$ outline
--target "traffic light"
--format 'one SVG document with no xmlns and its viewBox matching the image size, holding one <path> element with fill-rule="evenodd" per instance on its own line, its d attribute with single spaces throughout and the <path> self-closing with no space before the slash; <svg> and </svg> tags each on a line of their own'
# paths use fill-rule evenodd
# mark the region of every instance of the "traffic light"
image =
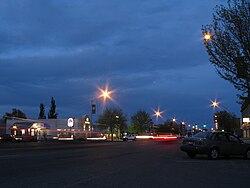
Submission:
<svg viewBox="0 0 250 188">
<path fill-rule="evenodd" d="M 94 104 L 92 104 L 92 114 L 95 114 L 96 112 L 96 105 Z"/>
</svg>

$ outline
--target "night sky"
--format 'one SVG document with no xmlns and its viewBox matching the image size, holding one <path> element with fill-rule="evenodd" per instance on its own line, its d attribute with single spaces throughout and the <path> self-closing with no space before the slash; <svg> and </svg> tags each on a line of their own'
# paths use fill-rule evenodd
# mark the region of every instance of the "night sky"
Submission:
<svg viewBox="0 0 250 188">
<path fill-rule="evenodd" d="M 152 115 L 157 108 L 164 112 L 157 123 L 176 117 L 178 121 L 182 121 L 192 124 L 198 123 L 200 125 L 205 123 L 209 126 L 213 125 L 212 110 L 210 99 L 220 101 L 221 110 L 225 109 L 240 116 L 240 106 L 237 102 L 237 92 L 231 84 L 219 77 L 210 63 L 202 39 L 201 26 L 212 23 L 212 15 L 214 7 L 218 4 L 226 3 L 227 0 L 95 0 L 0 0 L 0 112 L 1 116 L 15 108 L 22 110 L 28 118 L 38 118 L 40 103 L 44 103 L 46 115 L 49 111 L 51 96 L 56 100 L 58 118 L 78 117 L 91 113 L 91 99 L 97 104 L 97 114 L 93 116 L 95 120 L 101 112 L 104 105 L 96 97 L 98 93 L 98 87 L 104 89 L 107 84 L 114 92 L 112 96 L 114 100 L 106 102 L 105 106 L 121 108 L 129 120 L 132 115 L 139 110 L 144 110 Z M 153 118 L 155 124 L 157 119 Z"/>
</svg>

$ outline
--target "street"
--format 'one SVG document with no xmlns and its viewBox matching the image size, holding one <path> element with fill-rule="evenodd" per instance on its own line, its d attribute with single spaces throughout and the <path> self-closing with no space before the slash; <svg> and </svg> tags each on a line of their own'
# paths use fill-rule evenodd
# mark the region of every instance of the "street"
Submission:
<svg viewBox="0 0 250 188">
<path fill-rule="evenodd" d="M 10 143 L 0 143 L 0 164 L 1 168 L 0 175 L 0 188 L 15 187 L 88 187 L 94 188 L 97 187 L 140 187 L 204 187 L 248 187 L 250 184 L 250 161 L 242 159 L 241 157 L 231 157 L 228 159 L 221 158 L 215 161 L 210 160 L 205 156 L 198 156 L 194 159 L 188 158 L 186 154 L 179 150 L 181 139 L 173 142 L 142 141 L 117 142 L 52 142 Z"/>
</svg>

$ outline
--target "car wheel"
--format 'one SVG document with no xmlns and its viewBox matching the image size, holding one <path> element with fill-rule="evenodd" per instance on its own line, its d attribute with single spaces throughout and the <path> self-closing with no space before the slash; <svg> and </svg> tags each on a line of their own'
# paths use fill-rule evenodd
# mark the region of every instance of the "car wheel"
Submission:
<svg viewBox="0 0 250 188">
<path fill-rule="evenodd" d="M 188 152 L 187 155 L 191 158 L 193 158 L 197 155 L 194 153 Z"/>
<path fill-rule="evenodd" d="M 248 149 L 247 150 L 245 154 L 244 158 L 249 160 L 250 158 L 250 148 Z"/>
<path fill-rule="evenodd" d="M 209 151 L 209 155 L 208 155 L 210 159 L 213 159 L 214 160 L 219 158 L 219 150 L 217 148 L 213 148 Z"/>
</svg>

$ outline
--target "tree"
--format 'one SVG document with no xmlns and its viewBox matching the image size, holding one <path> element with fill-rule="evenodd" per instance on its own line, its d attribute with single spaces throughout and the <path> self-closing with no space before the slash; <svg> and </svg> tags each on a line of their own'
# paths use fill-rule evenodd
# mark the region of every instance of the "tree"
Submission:
<svg viewBox="0 0 250 188">
<path fill-rule="evenodd" d="M 52 96 L 51 101 L 51 103 L 50 110 L 48 114 L 48 119 L 57 119 L 56 106 L 56 104 L 54 99 Z"/>
<path fill-rule="evenodd" d="M 225 111 L 220 111 L 214 114 L 214 116 L 217 118 L 215 119 L 218 126 L 219 131 L 220 130 L 224 130 L 228 132 L 233 132 L 239 128 L 239 117 L 238 119 L 234 113 L 230 113 L 224 110 Z"/>
<path fill-rule="evenodd" d="M 150 114 L 149 114 L 146 112 L 142 110 L 140 110 L 136 112 L 131 118 L 131 124 L 132 128 L 130 128 L 136 132 L 133 133 L 139 134 L 147 132 L 149 132 L 151 128 L 153 123 L 151 122 L 153 122 L 151 118 Z"/>
<path fill-rule="evenodd" d="M 126 121 L 127 121 L 126 117 L 120 108 L 108 108 L 104 110 L 104 112 L 100 115 L 98 119 L 98 123 L 102 125 L 103 129 L 109 129 L 109 130 L 111 133 L 111 138 L 113 142 L 113 134 L 116 133 L 119 138 L 121 131 L 125 130 L 126 126 L 127 126 Z"/>
<path fill-rule="evenodd" d="M 250 4 L 249 0 L 228 0 L 227 7 L 222 5 L 216 6 L 215 11 L 213 15 L 213 23 L 202 27 L 202 31 L 204 36 L 204 43 L 208 54 L 210 58 L 210 62 L 215 66 L 216 71 L 223 79 L 227 80 L 233 84 L 236 89 L 240 91 L 240 95 L 238 95 L 241 103 L 246 101 L 250 102 Z"/>
<path fill-rule="evenodd" d="M 9 118 L 13 118 L 17 117 L 20 118 L 27 119 L 26 114 L 25 116 L 25 112 L 24 114 L 21 110 L 14 108 L 13 108 L 11 113 L 6 112 L 4 116 L 4 119 Z"/>
<path fill-rule="evenodd" d="M 45 112 L 45 108 L 43 103 L 40 103 L 40 111 L 38 119 L 46 119 Z"/>
<path fill-rule="evenodd" d="M 171 132 L 171 127 L 169 123 L 170 122 L 165 122 L 163 125 L 159 125 L 159 129 L 158 127 L 157 132 Z"/>
<path fill-rule="evenodd" d="M 180 132 L 180 127 L 175 121 L 171 120 L 167 120 L 166 122 L 165 120 L 163 127 L 159 127 L 161 128 L 157 130 L 160 132 L 170 132 L 174 134 L 179 134 Z"/>
</svg>

